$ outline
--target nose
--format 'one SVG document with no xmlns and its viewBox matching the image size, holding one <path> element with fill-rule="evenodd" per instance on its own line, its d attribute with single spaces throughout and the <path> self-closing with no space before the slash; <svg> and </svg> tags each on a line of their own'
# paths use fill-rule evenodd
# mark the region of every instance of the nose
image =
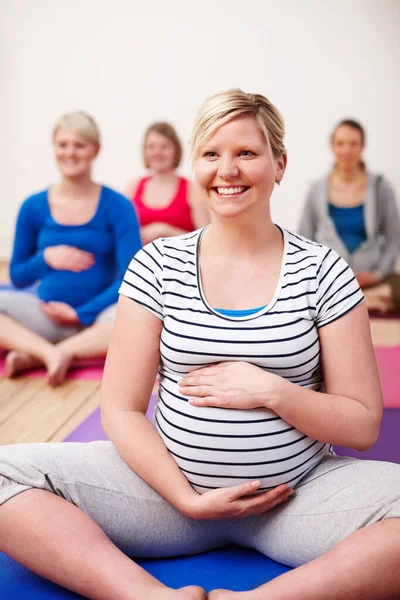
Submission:
<svg viewBox="0 0 400 600">
<path fill-rule="evenodd" d="M 72 145 L 68 145 L 65 149 L 65 153 L 67 157 L 70 157 L 75 155 L 76 151 L 75 147 Z"/>
<path fill-rule="evenodd" d="M 223 179 L 228 180 L 237 177 L 239 173 L 239 169 L 233 157 L 227 156 L 225 155 L 220 158 L 218 165 L 218 175 Z"/>
</svg>

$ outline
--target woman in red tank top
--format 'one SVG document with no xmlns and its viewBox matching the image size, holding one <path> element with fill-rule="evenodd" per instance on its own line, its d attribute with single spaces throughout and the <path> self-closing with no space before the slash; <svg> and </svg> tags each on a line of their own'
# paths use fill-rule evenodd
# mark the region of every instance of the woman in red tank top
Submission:
<svg viewBox="0 0 400 600">
<path fill-rule="evenodd" d="M 167 123 L 160 122 L 152 124 L 145 133 L 143 145 L 143 157 L 145 166 L 150 172 L 149 176 L 130 182 L 125 192 L 134 205 L 139 220 L 142 242 L 146 244 L 160 237 L 169 237 L 186 233 L 202 227 L 209 222 L 209 218 L 206 205 L 200 197 L 193 183 L 177 175 L 175 171 L 180 162 L 182 151 L 179 139 L 173 127 Z"/>
</svg>

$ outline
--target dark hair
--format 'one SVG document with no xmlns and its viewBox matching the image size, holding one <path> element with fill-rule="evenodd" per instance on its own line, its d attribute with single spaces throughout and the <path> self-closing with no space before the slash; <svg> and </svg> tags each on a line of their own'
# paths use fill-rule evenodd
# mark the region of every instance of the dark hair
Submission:
<svg viewBox="0 0 400 600">
<path fill-rule="evenodd" d="M 338 123 L 333 130 L 330 138 L 332 143 L 337 130 L 342 126 L 346 126 L 352 128 L 360 133 L 362 145 L 364 146 L 366 138 L 365 130 L 362 125 L 358 122 L 352 119 L 344 119 Z M 361 160 L 359 164 L 360 168 L 365 170 L 366 168 L 365 162 Z M 336 165 L 335 163 L 334 167 L 335 169 Z"/>
<path fill-rule="evenodd" d="M 150 125 L 147 129 L 144 136 L 143 143 L 143 160 L 146 168 L 150 167 L 147 163 L 145 153 L 145 148 L 148 136 L 151 132 L 155 132 L 163 136 L 167 139 L 174 145 L 175 151 L 175 156 L 173 166 L 173 168 L 177 168 L 179 166 L 182 156 L 182 148 L 177 134 L 173 126 L 166 122 L 157 122 Z"/>
<path fill-rule="evenodd" d="M 331 135 L 331 139 L 332 141 L 338 129 L 342 126 L 346 126 L 356 130 L 360 133 L 361 137 L 362 143 L 364 146 L 366 137 L 365 130 L 360 123 L 352 119 L 344 119 L 337 124 L 333 130 Z"/>
</svg>

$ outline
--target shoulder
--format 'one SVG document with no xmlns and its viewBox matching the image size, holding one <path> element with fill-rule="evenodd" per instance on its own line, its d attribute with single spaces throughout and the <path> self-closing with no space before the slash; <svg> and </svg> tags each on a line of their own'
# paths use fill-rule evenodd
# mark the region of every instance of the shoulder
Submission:
<svg viewBox="0 0 400 600">
<path fill-rule="evenodd" d="M 388 179 L 385 175 L 378 173 L 373 173 L 368 171 L 367 176 L 368 186 L 375 189 L 378 189 L 380 193 L 386 194 L 386 193 L 394 191 L 393 190 L 392 186 Z"/>
<path fill-rule="evenodd" d="M 131 204 L 127 197 L 123 194 L 113 189 L 108 187 L 109 186 L 102 185 L 102 193 L 103 197 L 108 198 L 106 199 L 114 202 L 114 203 L 122 205 L 126 205 L 126 203 Z"/>
<path fill-rule="evenodd" d="M 198 240 L 204 228 L 197 229 L 198 230 L 176 236 L 171 237 L 161 238 L 155 241 L 161 242 L 164 248 L 168 248 L 177 251 L 186 252 L 189 254 L 194 254 L 196 250 Z"/>
<path fill-rule="evenodd" d="M 39 192 L 33 194 L 24 199 L 21 205 L 19 212 L 26 215 L 28 214 L 37 216 L 43 213 L 47 204 L 47 195 L 48 191 L 46 187 L 46 189 Z"/>
<path fill-rule="evenodd" d="M 309 185 L 308 190 L 308 196 L 312 198 L 318 198 L 323 193 L 324 193 L 328 184 L 329 177 L 329 173 L 317 179 L 312 181 Z"/>
<path fill-rule="evenodd" d="M 155 259 L 157 263 L 162 263 L 163 265 L 172 266 L 173 263 L 188 264 L 195 265 L 195 258 L 198 240 L 204 228 L 192 232 L 183 234 L 178 236 L 159 238 L 143 247 L 139 252 L 146 254 Z"/>
<path fill-rule="evenodd" d="M 303 236 L 285 230 L 285 235 L 287 246 L 287 255 L 293 264 L 294 257 L 300 261 L 307 258 L 312 259 L 309 264 L 315 266 L 315 275 L 317 276 L 321 269 L 324 265 L 341 264 L 346 267 L 348 266 L 345 260 L 338 255 L 333 249 L 308 239 Z"/>
<path fill-rule="evenodd" d="M 107 206 L 107 210 L 110 210 L 114 215 L 124 213 L 129 214 L 134 212 L 132 203 L 128 199 L 126 196 L 121 193 L 106 186 L 102 186 L 102 196 Z"/>
<path fill-rule="evenodd" d="M 148 178 L 145 177 L 136 177 L 129 180 L 124 189 L 124 193 L 126 197 L 127 197 L 132 201 L 140 184 L 146 179 Z"/>
</svg>

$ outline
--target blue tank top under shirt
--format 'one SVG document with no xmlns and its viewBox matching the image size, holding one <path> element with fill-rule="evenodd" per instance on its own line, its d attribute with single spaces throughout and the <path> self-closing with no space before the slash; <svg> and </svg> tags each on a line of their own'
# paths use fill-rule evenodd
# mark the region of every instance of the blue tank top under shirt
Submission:
<svg viewBox="0 0 400 600">
<path fill-rule="evenodd" d="M 328 202 L 329 214 L 333 221 L 338 234 L 341 239 L 350 253 L 354 252 L 367 238 L 364 219 L 364 204 L 352 207 L 338 207 Z"/>
<path fill-rule="evenodd" d="M 220 314 L 224 316 L 233 317 L 242 317 L 249 316 L 258 312 L 265 308 L 266 308 L 267 305 L 265 305 L 260 307 L 240 310 L 214 308 L 215 311 Z"/>
</svg>

